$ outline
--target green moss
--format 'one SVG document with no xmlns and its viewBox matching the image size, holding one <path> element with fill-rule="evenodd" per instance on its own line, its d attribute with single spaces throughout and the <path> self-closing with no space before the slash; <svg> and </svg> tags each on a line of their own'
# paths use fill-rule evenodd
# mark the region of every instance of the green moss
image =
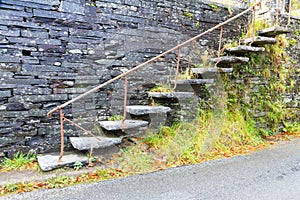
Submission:
<svg viewBox="0 0 300 200">
<path fill-rule="evenodd" d="M 294 46 L 297 42 L 297 40 L 293 38 L 289 40 L 289 46 Z"/>
<path fill-rule="evenodd" d="M 194 14 L 193 14 L 189 12 L 185 11 L 184 13 L 183 11 L 183 16 L 184 16 L 188 18 L 193 19 L 194 18 Z"/>
<path fill-rule="evenodd" d="M 209 6 L 213 9 L 211 10 L 218 11 L 219 11 L 219 7 L 215 4 L 209 4 Z"/>
<path fill-rule="evenodd" d="M 171 90 L 170 86 L 162 84 L 160 84 L 156 86 L 151 89 L 150 88 L 150 92 L 172 92 L 172 88 Z"/>
<path fill-rule="evenodd" d="M 110 121 L 114 121 L 123 120 L 123 116 L 122 115 L 118 115 L 117 114 L 113 115 L 109 118 L 107 119 Z"/>
<path fill-rule="evenodd" d="M 299 36 L 300 34 L 300 29 L 298 29 L 294 31 L 294 35 L 297 36 Z"/>
</svg>

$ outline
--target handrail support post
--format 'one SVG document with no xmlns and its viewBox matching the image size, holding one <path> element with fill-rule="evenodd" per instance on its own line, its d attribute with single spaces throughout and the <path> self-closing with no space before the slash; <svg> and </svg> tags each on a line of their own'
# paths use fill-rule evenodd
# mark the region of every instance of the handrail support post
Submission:
<svg viewBox="0 0 300 200">
<path fill-rule="evenodd" d="M 178 50 L 177 61 L 176 72 L 175 77 L 175 81 L 174 85 L 173 90 L 175 90 L 177 86 L 178 76 L 179 72 L 180 62 L 181 57 L 180 52 L 181 48 L 179 46 Z"/>
<path fill-rule="evenodd" d="M 215 66 L 216 68 L 219 62 L 220 62 L 221 52 L 222 43 L 223 31 L 223 26 L 220 26 L 220 30 L 219 41 L 218 54 L 218 58 L 216 64 L 215 62 Z"/>
<path fill-rule="evenodd" d="M 127 105 L 127 101 L 128 85 L 128 77 L 126 76 L 123 78 L 125 79 L 124 88 L 124 96 L 123 111 L 123 116 L 121 128 L 123 133 L 124 132 L 126 127 L 125 126 L 125 122 L 127 115 L 126 109 Z"/>
<path fill-rule="evenodd" d="M 63 156 L 64 152 L 64 115 L 62 109 L 63 108 L 59 108 L 60 118 L 60 126 L 61 140 L 61 144 L 60 153 L 59 157 L 58 162 L 62 162 L 62 160 L 61 160 Z"/>
</svg>

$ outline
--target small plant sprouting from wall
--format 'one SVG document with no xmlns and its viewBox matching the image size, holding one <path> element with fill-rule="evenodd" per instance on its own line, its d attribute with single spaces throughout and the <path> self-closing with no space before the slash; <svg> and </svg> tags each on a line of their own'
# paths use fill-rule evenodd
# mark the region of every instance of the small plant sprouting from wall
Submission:
<svg viewBox="0 0 300 200">
<path fill-rule="evenodd" d="M 113 115 L 107 119 L 110 121 L 114 121 L 123 120 L 123 116 L 121 115 L 120 115 L 114 114 L 116 115 Z"/>
<path fill-rule="evenodd" d="M 96 6 L 96 0 L 86 0 L 86 5 L 89 6 Z"/>
<path fill-rule="evenodd" d="M 216 12 L 220 10 L 220 8 L 215 4 L 209 4 L 209 5 L 212 9 L 212 10 Z"/>
<path fill-rule="evenodd" d="M 83 166 L 83 165 L 80 161 L 76 161 L 74 164 L 74 166 L 73 166 L 76 171 L 80 170 Z"/>
<path fill-rule="evenodd" d="M 194 14 L 186 11 L 184 13 L 183 11 L 183 16 L 188 17 L 186 18 L 193 19 L 194 18 Z"/>
<path fill-rule="evenodd" d="M 170 86 L 165 84 L 160 84 L 156 86 L 151 89 L 150 92 L 172 92 L 172 90 Z"/>
</svg>

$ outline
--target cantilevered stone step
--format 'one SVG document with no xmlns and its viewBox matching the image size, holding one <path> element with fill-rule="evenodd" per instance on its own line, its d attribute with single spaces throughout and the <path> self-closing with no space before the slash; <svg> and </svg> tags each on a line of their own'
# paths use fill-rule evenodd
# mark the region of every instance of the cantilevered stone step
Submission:
<svg viewBox="0 0 300 200">
<path fill-rule="evenodd" d="M 261 36 L 272 37 L 282 34 L 290 33 L 291 31 L 289 29 L 282 27 L 271 27 L 269 28 L 263 29 L 258 31 L 258 35 Z"/>
<path fill-rule="evenodd" d="M 265 48 L 263 47 L 254 47 L 242 45 L 242 46 L 233 47 L 229 48 L 225 48 L 225 51 L 229 53 L 240 54 L 249 53 L 264 52 L 265 50 Z"/>
<path fill-rule="evenodd" d="M 148 95 L 153 98 L 171 99 L 175 99 L 192 98 L 194 97 L 194 93 L 192 92 L 148 92 Z"/>
<path fill-rule="evenodd" d="M 88 163 L 88 159 L 87 156 L 81 153 L 76 151 L 72 152 L 65 152 L 63 157 L 62 158 L 62 162 L 58 162 L 59 157 L 59 153 L 48 154 L 42 155 L 38 155 L 37 158 L 39 165 L 42 171 L 48 171 L 59 168 L 68 166 L 71 167 L 77 162 L 79 162 L 83 164 L 87 164 Z"/>
<path fill-rule="evenodd" d="M 97 137 L 97 139 L 94 137 L 70 137 L 70 140 L 73 147 L 79 150 L 90 150 L 91 148 L 95 149 L 108 147 L 114 145 L 120 144 L 122 139 L 120 138 L 99 137 Z"/>
<path fill-rule="evenodd" d="M 240 41 L 242 45 L 243 44 L 248 44 L 252 43 L 253 46 L 262 46 L 268 44 L 274 44 L 278 42 L 279 41 L 275 38 L 268 37 L 258 36 L 259 37 L 255 37 L 253 43 L 252 42 L 252 38 L 247 38 Z"/>
<path fill-rule="evenodd" d="M 233 72 L 233 68 L 226 68 L 212 67 L 208 67 L 206 68 L 191 68 L 191 72 L 194 74 L 201 74 L 199 75 L 205 74 L 220 73 L 229 73 Z"/>
<path fill-rule="evenodd" d="M 219 58 L 213 58 L 209 59 L 209 61 L 214 63 L 218 63 L 218 65 L 234 64 L 237 63 L 246 63 L 250 60 L 249 59 L 248 57 L 244 57 L 228 56 L 222 56 Z"/>
<path fill-rule="evenodd" d="M 209 79 L 191 79 L 177 80 L 175 91 L 178 92 L 191 92 L 197 95 L 205 90 L 206 87 L 204 86 L 210 86 L 213 82 L 214 84 L 215 79 L 211 78 Z M 175 81 L 172 81 L 174 85 L 175 87 Z"/>
<path fill-rule="evenodd" d="M 138 105 L 131 105 L 126 107 L 126 111 L 130 114 L 135 115 L 144 115 L 158 113 L 166 113 L 170 111 L 171 109 L 171 108 L 163 106 L 156 106 Z"/>
<path fill-rule="evenodd" d="M 214 79 L 185 79 L 181 80 L 177 80 L 176 82 L 179 86 L 179 84 L 184 85 L 199 85 L 212 84 L 214 81 Z M 175 81 L 172 81 L 172 83 L 175 83 Z"/>
<path fill-rule="evenodd" d="M 108 131 L 115 131 L 122 130 L 122 120 L 119 120 L 115 121 L 100 121 L 99 123 L 101 127 Z M 147 121 L 137 120 L 125 120 L 124 127 L 125 130 L 130 129 L 136 129 L 140 128 L 147 127 L 149 123 Z"/>
</svg>

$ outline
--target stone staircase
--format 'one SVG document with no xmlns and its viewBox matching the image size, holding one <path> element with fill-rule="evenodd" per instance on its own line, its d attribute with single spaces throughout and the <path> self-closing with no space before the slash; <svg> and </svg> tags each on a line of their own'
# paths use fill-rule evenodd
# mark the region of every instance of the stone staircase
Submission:
<svg viewBox="0 0 300 200">
<path fill-rule="evenodd" d="M 102 149 L 109 148 L 113 146 L 120 145 L 125 137 L 136 137 L 142 135 L 148 128 L 156 129 L 161 125 L 170 125 L 177 120 L 181 120 L 187 116 L 193 117 L 189 114 L 194 110 L 198 110 L 192 108 L 191 105 L 197 108 L 198 99 L 200 88 L 205 85 L 209 85 L 214 83 L 214 75 L 218 73 L 232 73 L 234 68 L 234 64 L 241 63 L 245 63 L 249 62 L 249 58 L 245 56 L 248 53 L 259 53 L 265 51 L 264 45 L 274 44 L 278 41 L 274 36 L 290 32 L 284 28 L 278 27 L 272 27 L 258 31 L 258 36 L 254 38 L 247 38 L 240 41 L 242 45 L 225 49 L 226 55 L 216 58 L 212 58 L 208 61 L 216 67 L 196 68 L 189 69 L 195 78 L 191 79 L 177 80 L 175 91 L 169 92 L 148 92 L 148 96 L 159 106 L 141 105 L 131 105 L 127 106 L 126 111 L 131 118 L 125 120 L 124 126 L 122 126 L 122 121 L 100 121 L 99 124 L 106 136 L 98 137 L 70 137 L 70 142 L 75 150 L 70 153 L 67 152 L 63 157 L 62 162 L 58 162 L 58 154 L 50 154 L 38 156 L 38 161 L 40 166 L 43 171 L 48 171 L 59 167 L 68 166 L 72 166 L 76 162 L 80 162 L 84 164 L 88 163 L 88 159 L 81 151 L 93 151 L 93 149 Z M 175 84 L 175 79 L 172 83 Z"/>
</svg>

